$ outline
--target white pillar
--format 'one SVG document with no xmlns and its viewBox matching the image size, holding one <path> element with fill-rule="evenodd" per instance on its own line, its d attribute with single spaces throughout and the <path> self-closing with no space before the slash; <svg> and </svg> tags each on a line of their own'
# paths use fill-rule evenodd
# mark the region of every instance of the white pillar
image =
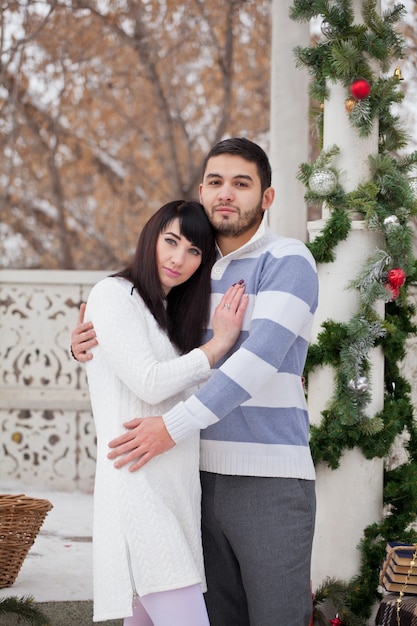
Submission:
<svg viewBox="0 0 417 626">
<path fill-rule="evenodd" d="M 359 572 L 360 554 L 357 549 L 365 527 L 382 518 L 383 461 L 379 459 L 367 461 L 357 448 L 343 453 L 339 469 L 332 470 L 322 463 L 317 468 L 317 513 L 312 566 L 313 589 L 320 585 L 327 576 L 347 581 Z M 346 241 L 340 242 L 335 249 L 336 260 L 332 263 L 319 265 L 320 297 L 312 338 L 313 343 L 323 322 L 329 319 L 340 322 L 347 322 L 358 309 L 358 295 L 356 291 L 347 289 L 349 282 L 357 276 L 366 260 L 381 244 L 379 234 L 366 230 L 362 221 L 357 219 L 352 222 L 352 229 Z M 341 183 L 347 193 L 369 178 L 368 155 L 378 153 L 378 132 L 377 123 L 369 137 L 360 138 L 357 130 L 351 126 L 345 106 L 346 90 L 339 84 L 328 83 L 330 95 L 324 106 L 324 149 L 328 149 L 335 144 L 340 148 L 340 153 L 332 162 L 341 174 Z M 312 423 L 320 424 L 322 410 L 326 407 L 333 392 L 333 371 L 329 366 L 313 372 L 309 377 L 309 409 Z M 372 399 L 367 411 L 370 416 L 383 409 L 384 386 L 383 375 L 383 355 L 381 350 L 375 349 L 372 354 L 372 364 L 370 376 Z M 309 223 L 310 240 L 319 235 L 328 217 L 328 211 L 324 208 L 322 220 Z M 359 22 L 361 0 L 353 0 L 355 12 Z M 384 306 L 382 302 L 378 306 L 378 313 L 383 316 Z"/>
<path fill-rule="evenodd" d="M 316 482 L 317 504 L 316 529 L 313 546 L 312 569 L 313 590 L 327 577 L 337 578 L 347 581 L 359 572 L 360 553 L 357 549 L 365 527 L 382 518 L 383 463 L 382 459 L 366 460 L 357 448 L 344 452 L 337 471 L 320 462 L 316 468 L 317 478 Z M 320 303 L 315 319 L 312 341 L 316 339 L 322 323 L 329 319 L 346 323 L 357 310 L 357 293 L 345 290 L 349 280 L 357 276 L 365 260 L 380 243 L 377 234 L 365 230 L 361 221 L 353 221 L 351 232 L 347 240 L 337 245 L 335 263 L 319 265 Z M 310 373 L 308 400 L 311 423 L 320 424 L 322 410 L 326 408 L 333 390 L 333 370 L 329 366 Z M 370 378 L 372 398 L 367 412 L 370 416 L 383 409 L 383 356 L 380 349 L 373 349 Z M 320 220 L 309 224 L 310 237 L 314 239 L 323 224 Z M 383 315 L 383 305 L 378 308 L 378 314 Z"/>
<path fill-rule="evenodd" d="M 276 191 L 275 203 L 269 210 L 269 226 L 276 232 L 283 235 L 307 241 L 307 211 L 304 199 L 305 187 L 295 178 L 301 163 L 309 160 L 308 83 L 308 72 L 295 67 L 295 59 L 293 50 L 296 45 L 308 46 L 310 41 L 309 25 L 296 22 L 289 19 L 289 10 L 293 0 L 273 0 L 272 5 L 271 95 L 270 132 L 271 140 L 270 159 L 273 172 L 272 183 Z"/>
</svg>

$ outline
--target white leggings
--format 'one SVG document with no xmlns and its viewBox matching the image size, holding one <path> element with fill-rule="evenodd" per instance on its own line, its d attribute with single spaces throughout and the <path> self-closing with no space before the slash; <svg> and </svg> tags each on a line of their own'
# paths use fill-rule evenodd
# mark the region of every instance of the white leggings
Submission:
<svg viewBox="0 0 417 626">
<path fill-rule="evenodd" d="M 124 618 L 123 626 L 210 626 L 206 608 L 200 585 L 197 584 L 183 588 L 148 594 L 140 598 L 135 599 L 133 611 L 133 616 Z"/>
</svg>

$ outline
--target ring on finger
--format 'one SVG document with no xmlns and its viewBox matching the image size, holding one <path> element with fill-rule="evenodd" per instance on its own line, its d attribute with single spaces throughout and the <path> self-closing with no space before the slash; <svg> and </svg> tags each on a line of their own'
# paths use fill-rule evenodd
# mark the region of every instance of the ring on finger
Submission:
<svg viewBox="0 0 417 626">
<path fill-rule="evenodd" d="M 230 309 L 231 307 L 232 306 L 228 303 L 226 303 L 223 308 Z"/>
</svg>

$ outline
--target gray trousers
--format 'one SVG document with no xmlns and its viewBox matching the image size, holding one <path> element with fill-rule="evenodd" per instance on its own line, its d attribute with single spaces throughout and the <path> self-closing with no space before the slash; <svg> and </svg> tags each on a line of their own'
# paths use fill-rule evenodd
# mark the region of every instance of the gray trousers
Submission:
<svg viewBox="0 0 417 626">
<path fill-rule="evenodd" d="M 202 472 L 202 525 L 203 543 L 208 589 L 205 597 L 211 626 L 309 626 L 312 610 L 312 600 L 310 582 L 311 554 L 315 517 L 315 481 L 286 478 L 231 476 Z"/>
</svg>

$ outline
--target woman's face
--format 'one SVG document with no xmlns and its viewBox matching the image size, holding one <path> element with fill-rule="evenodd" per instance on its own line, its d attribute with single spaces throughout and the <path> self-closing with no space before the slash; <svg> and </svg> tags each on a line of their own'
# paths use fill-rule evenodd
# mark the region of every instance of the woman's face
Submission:
<svg viewBox="0 0 417 626">
<path fill-rule="evenodd" d="M 172 288 L 183 283 L 190 278 L 200 265 L 202 261 L 202 252 L 197 246 L 193 244 L 180 233 L 179 219 L 175 218 L 158 237 L 156 245 L 156 259 L 159 278 L 165 295 L 167 295 Z"/>
</svg>

